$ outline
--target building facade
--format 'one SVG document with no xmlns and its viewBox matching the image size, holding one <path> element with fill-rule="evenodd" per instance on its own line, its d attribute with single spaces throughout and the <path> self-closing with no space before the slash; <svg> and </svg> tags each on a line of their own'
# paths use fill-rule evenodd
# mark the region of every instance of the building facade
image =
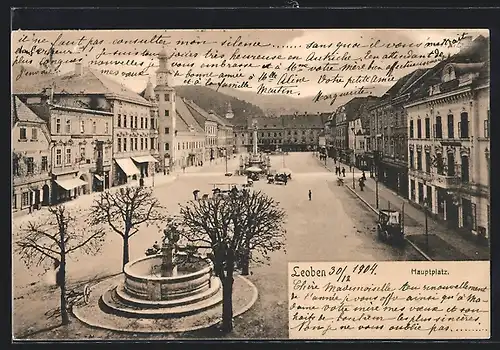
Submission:
<svg viewBox="0 0 500 350">
<path fill-rule="evenodd" d="M 52 186 L 50 172 L 51 163 L 50 152 L 50 133 L 46 123 L 15 96 L 11 102 L 12 132 L 12 161 L 13 179 L 12 208 L 13 212 L 33 208 L 39 208 L 43 205 L 51 205 L 51 188 Z"/>
<path fill-rule="evenodd" d="M 489 61 L 475 62 L 471 59 L 466 63 L 449 62 L 440 69 L 435 76 L 440 80 L 431 80 L 428 96 L 405 105 L 408 112 L 409 154 L 409 196 L 412 201 L 423 206 L 427 206 L 431 212 L 446 221 L 451 226 L 464 230 L 484 239 L 490 238 L 490 181 L 489 177 L 490 165 L 489 161 L 490 153 Z"/>
<path fill-rule="evenodd" d="M 177 96 L 173 84 L 173 75 L 168 60 L 167 52 L 163 49 L 158 55 L 159 67 L 156 73 L 156 85 L 154 89 L 158 106 L 158 143 L 159 155 L 161 160 L 161 170 L 171 171 L 176 167 L 182 166 L 182 161 L 177 159 L 176 154 L 178 143 L 176 139 L 178 133 L 176 123 L 177 119 L 176 100 Z"/>
<path fill-rule="evenodd" d="M 320 133 L 323 132 L 325 122 L 328 116 L 327 114 L 306 114 L 283 115 L 278 118 L 282 120 L 283 130 L 283 134 L 282 149 L 285 151 L 313 151 L 318 149 L 319 137 Z"/>
<path fill-rule="evenodd" d="M 370 174 L 377 173 L 380 181 L 385 185 L 403 197 L 407 197 L 408 191 L 407 179 L 408 175 L 407 154 L 407 129 L 406 125 L 407 113 L 402 105 L 412 96 L 414 87 L 421 83 L 423 78 L 427 75 L 428 71 L 423 69 L 418 69 L 413 72 L 401 78 L 374 104 L 370 108 L 370 154 Z M 375 151 L 378 155 L 378 164 L 375 164 Z"/>
</svg>

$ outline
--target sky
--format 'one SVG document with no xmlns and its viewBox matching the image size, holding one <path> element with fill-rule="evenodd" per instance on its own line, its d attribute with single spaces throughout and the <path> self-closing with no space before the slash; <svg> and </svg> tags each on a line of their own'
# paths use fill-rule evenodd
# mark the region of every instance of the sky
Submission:
<svg viewBox="0 0 500 350">
<path fill-rule="evenodd" d="M 314 96 L 320 89 L 324 93 L 337 93 L 358 87 L 368 82 L 344 84 L 348 79 L 368 75 L 371 80 L 375 74 L 378 78 L 386 75 L 385 67 L 396 62 L 402 64 L 412 55 L 424 55 L 429 58 L 409 58 L 415 63 L 430 63 L 426 65 L 396 70 L 391 74 L 395 80 L 418 68 L 432 67 L 437 60 L 459 51 L 459 44 L 431 47 L 424 47 L 426 42 L 442 43 L 444 39 L 455 39 L 463 37 L 465 32 L 473 38 L 479 35 L 488 36 L 488 30 L 466 29 L 455 30 L 403 29 L 380 30 L 360 29 L 312 29 L 274 30 L 221 30 L 93 31 L 17 31 L 12 33 L 12 63 L 38 66 L 47 60 L 50 47 L 55 42 L 54 58 L 61 74 L 73 70 L 75 59 L 90 67 L 100 70 L 137 92 L 142 91 L 149 78 L 155 83 L 155 73 L 158 63 L 155 55 L 163 48 L 172 56 L 169 61 L 172 72 L 178 72 L 173 81 L 173 85 L 184 85 L 187 71 L 206 76 L 198 79 L 204 85 L 207 80 L 206 74 L 212 73 L 211 82 L 218 83 L 225 79 L 220 74 L 231 74 L 234 78 L 228 77 L 222 82 L 238 85 L 244 81 L 249 82 L 249 88 L 241 87 L 256 92 L 262 83 L 266 88 L 279 86 L 277 80 L 286 73 L 283 85 L 295 85 L 293 97 Z M 362 69 L 343 71 L 323 70 L 325 66 L 339 68 L 345 65 L 367 65 L 372 61 L 384 69 L 377 71 Z M 283 56 L 299 56 L 289 60 L 269 59 L 229 59 L 236 49 L 240 55 Z M 382 43 L 410 44 L 425 43 L 418 47 L 369 47 L 378 40 Z M 306 60 L 311 51 L 316 59 L 329 53 L 337 59 L 332 61 Z M 300 71 L 288 72 L 284 69 L 292 63 L 308 65 Z M 263 72 L 268 75 L 272 70 L 277 74 L 274 80 L 257 81 Z M 202 68 L 202 64 L 218 64 L 219 67 Z M 364 57 L 369 49 L 376 58 Z M 390 86 L 395 81 L 377 81 L 381 83 Z M 396 51 L 396 55 L 385 59 L 382 57 Z M 229 69 L 226 63 L 240 65 Z M 325 79 L 320 85 L 317 80 L 323 75 Z M 343 82 L 333 79 L 338 73 Z M 362 47 L 352 48 L 353 43 L 357 43 Z M 240 67 L 249 63 L 256 67 Z M 126 64 L 117 65 L 116 60 Z M 316 67 L 315 71 L 308 71 L 312 67 Z M 272 89 L 264 93 L 275 93 Z M 211 56 L 204 56 L 210 50 Z M 226 66 L 220 66 L 225 59 Z M 268 68 L 261 68 L 269 63 Z"/>
</svg>

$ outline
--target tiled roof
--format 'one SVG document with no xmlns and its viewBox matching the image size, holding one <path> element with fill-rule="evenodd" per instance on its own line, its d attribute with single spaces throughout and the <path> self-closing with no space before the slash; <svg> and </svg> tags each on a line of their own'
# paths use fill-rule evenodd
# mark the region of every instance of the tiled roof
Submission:
<svg viewBox="0 0 500 350">
<path fill-rule="evenodd" d="M 285 128 L 323 128 L 325 120 L 323 120 L 323 116 L 320 114 L 297 114 L 295 115 L 282 115 L 283 123 Z"/>
<path fill-rule="evenodd" d="M 89 94 L 112 94 L 120 98 L 128 99 L 140 104 L 149 105 L 150 103 L 138 94 L 121 84 L 93 69 L 86 67 L 82 67 L 82 74 L 79 75 L 72 71 L 59 76 L 53 77 L 39 81 L 31 85 L 25 85 L 14 87 L 15 94 L 38 94 L 50 87 L 54 87 L 54 94 L 72 94 L 76 95 Z"/>
<path fill-rule="evenodd" d="M 252 125 L 254 121 L 255 120 L 259 129 L 282 129 L 283 127 L 283 118 L 279 117 L 272 117 L 260 116 L 262 117 L 257 117 L 249 118 L 247 121 L 249 127 L 252 127 Z"/>
<path fill-rule="evenodd" d="M 14 123 L 18 121 L 25 122 L 30 122 L 42 124 L 46 122 L 41 118 L 32 110 L 26 105 L 17 97 L 13 97 L 11 105 L 11 115 Z"/>
<path fill-rule="evenodd" d="M 199 125 L 203 128 L 205 127 L 205 122 L 208 121 L 212 122 L 217 123 L 217 122 L 213 116 L 190 100 L 182 99 L 185 104 Z"/>
<path fill-rule="evenodd" d="M 176 111 L 178 119 L 176 125 L 176 131 L 180 131 L 184 132 L 186 131 L 190 131 L 190 127 L 193 127 L 195 132 L 202 133 L 204 134 L 204 127 L 201 127 L 197 120 L 196 120 L 182 98 L 176 99 Z"/>
</svg>

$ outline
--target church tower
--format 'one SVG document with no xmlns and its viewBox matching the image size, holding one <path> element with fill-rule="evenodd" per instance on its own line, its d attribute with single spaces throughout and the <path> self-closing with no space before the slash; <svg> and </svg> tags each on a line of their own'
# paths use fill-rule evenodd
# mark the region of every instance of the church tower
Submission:
<svg viewBox="0 0 500 350">
<path fill-rule="evenodd" d="M 170 170 L 173 170 L 176 158 L 176 131 L 176 106 L 175 108 L 176 92 L 172 85 L 173 76 L 169 65 L 167 51 L 163 48 L 158 56 L 159 64 L 159 68 L 156 73 L 156 85 L 154 91 L 158 105 L 158 144 L 160 157 L 163 169 L 170 167 Z"/>
<path fill-rule="evenodd" d="M 226 114 L 226 118 L 228 119 L 232 119 L 234 116 L 234 114 L 232 110 L 231 104 L 230 101 L 228 104 L 228 108 Z"/>
</svg>

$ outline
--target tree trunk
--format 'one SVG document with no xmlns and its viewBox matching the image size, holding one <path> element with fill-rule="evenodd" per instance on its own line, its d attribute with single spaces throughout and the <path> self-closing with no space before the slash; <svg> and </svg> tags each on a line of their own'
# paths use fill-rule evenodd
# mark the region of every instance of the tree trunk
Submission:
<svg viewBox="0 0 500 350">
<path fill-rule="evenodd" d="M 63 326 L 69 324 L 69 318 L 67 308 L 66 292 L 65 267 L 65 262 L 64 258 L 63 258 L 59 267 L 58 278 L 58 282 L 60 289 L 60 307 L 62 322 Z"/>
<path fill-rule="evenodd" d="M 127 234 L 123 239 L 123 263 L 122 270 L 123 270 L 125 266 L 129 261 L 129 238 Z"/>
<path fill-rule="evenodd" d="M 229 250 L 226 262 L 226 274 L 221 278 L 223 287 L 223 300 L 222 323 L 222 330 L 224 333 L 228 333 L 232 331 L 233 327 L 233 310 L 232 299 L 233 285 L 234 277 L 233 279 L 234 265 L 234 252 L 231 250 Z"/>
<path fill-rule="evenodd" d="M 233 290 L 233 280 L 234 280 L 232 275 L 223 278 L 222 282 L 223 286 L 223 300 L 222 323 L 222 330 L 224 333 L 228 333 L 232 331 L 233 327 L 233 322 L 232 324 L 233 316 L 232 294 Z"/>
</svg>

